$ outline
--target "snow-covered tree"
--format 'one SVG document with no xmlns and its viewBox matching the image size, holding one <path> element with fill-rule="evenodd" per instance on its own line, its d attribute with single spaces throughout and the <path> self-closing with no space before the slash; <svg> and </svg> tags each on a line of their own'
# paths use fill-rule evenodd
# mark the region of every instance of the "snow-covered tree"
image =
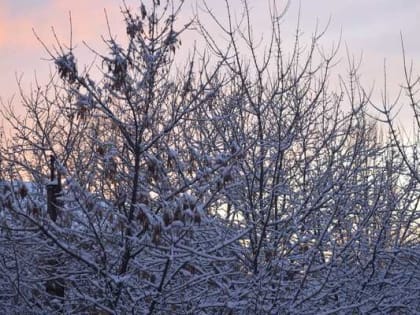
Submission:
<svg viewBox="0 0 420 315">
<path fill-rule="evenodd" d="M 249 231 L 242 240 L 244 247 L 242 251 L 243 268 L 247 271 L 247 281 L 235 287 L 244 304 L 242 310 L 254 313 L 308 313 L 315 314 L 353 311 L 370 312 L 413 311 L 419 307 L 417 290 L 419 273 L 414 266 L 419 262 L 418 250 L 419 186 L 404 159 L 396 154 L 394 143 L 380 140 L 376 124 L 367 113 L 370 102 L 359 83 L 355 64 L 349 63 L 349 81 L 342 82 L 339 92 L 328 89 L 328 80 L 336 51 L 326 54 L 319 46 L 320 34 L 315 34 L 310 45 L 302 47 L 298 35 L 292 50 L 287 50 L 282 44 L 281 25 L 273 9 L 272 34 L 266 46 L 254 38 L 249 9 L 245 6 L 241 24 L 233 24 L 233 13 L 227 12 L 230 18 L 226 26 L 209 11 L 228 43 L 229 51 L 223 50 L 208 27 L 202 26 L 201 30 L 214 54 L 221 58 L 227 55 L 222 71 L 230 81 L 226 89 L 221 89 L 210 111 L 206 110 L 208 124 L 200 129 L 206 135 L 212 135 L 210 147 L 226 152 L 238 152 L 239 160 L 229 166 L 226 173 L 231 180 L 223 187 L 225 212 L 216 210 L 228 226 L 236 224 Z"/>
<path fill-rule="evenodd" d="M 419 184 L 416 170 L 394 141 L 381 139 L 378 124 L 366 114 L 371 102 L 359 84 L 356 67 L 349 63 L 349 79 L 341 82 L 340 90 L 333 90 L 328 85 L 336 51 L 327 54 L 318 46 L 322 34 L 315 34 L 309 46 L 301 45 L 299 34 L 291 50 L 283 45 L 281 35 L 281 11 L 271 6 L 272 32 L 266 46 L 254 39 L 249 9 L 245 1 L 241 22 L 236 25 L 227 1 L 228 21 L 224 23 L 207 7 L 206 11 L 225 38 L 222 46 L 213 30 L 198 19 L 182 25 L 179 20 L 183 2 L 154 0 L 135 11 L 123 4 L 122 12 L 126 25 L 126 40 L 119 43 L 111 32 L 105 42 L 109 51 L 103 53 L 90 48 L 96 57 L 95 67 L 81 68 L 72 45 L 57 44 L 56 50 L 45 46 L 58 71 L 48 83 L 21 96 L 27 115 L 19 118 L 12 109 L 3 107 L 2 113 L 14 130 L 13 136 L 1 147 L 0 224 L 0 309 L 8 313 L 135 314 L 235 314 L 414 313 L 419 310 Z M 179 53 L 183 32 L 193 27 L 208 45 L 204 53 L 194 49 L 181 68 L 174 58 Z"/>
<path fill-rule="evenodd" d="M 110 52 L 106 55 L 98 54 L 100 72 L 93 74 L 79 68 L 72 47 L 66 52 L 59 42 L 56 53 L 47 49 L 57 68 L 57 74 L 45 88 L 38 87 L 29 95 L 22 98 L 27 111 L 26 121 L 22 121 L 11 112 L 7 112 L 9 122 L 17 129 L 10 146 L 2 154 L 11 167 L 10 178 L 28 179 L 41 190 L 43 185 L 61 185 L 57 218 L 48 216 L 46 203 L 38 202 L 31 194 L 16 196 L 5 194 L 11 201 L 6 206 L 13 230 L 29 229 L 25 234 L 37 245 L 16 261 L 26 273 L 19 273 L 19 288 L 10 293 L 24 308 L 48 311 L 63 309 L 67 312 L 80 313 L 99 310 L 111 313 L 153 312 L 160 313 L 197 313 L 202 309 L 225 304 L 227 297 L 219 294 L 226 276 L 236 272 L 233 253 L 238 238 L 236 229 L 223 227 L 218 219 L 207 215 L 208 210 L 217 200 L 218 190 L 211 188 L 218 182 L 213 179 L 221 166 L 212 162 L 214 157 L 197 149 L 195 141 L 184 136 L 181 131 L 189 128 L 190 113 L 207 106 L 206 90 L 218 72 L 217 65 L 211 73 L 195 74 L 195 64 L 201 61 L 194 57 L 186 61 L 185 71 L 174 70 L 174 57 L 180 45 L 180 35 L 190 24 L 177 28 L 176 21 L 180 8 L 169 1 L 161 4 L 155 1 L 148 7 L 142 5 L 138 14 L 122 7 L 127 29 L 127 41 L 125 48 L 111 36 L 106 41 Z M 44 287 L 54 278 L 64 291 L 63 296 L 55 296 Z M 15 232 L 6 243 L 26 251 L 30 246 L 19 242 L 20 233 Z M 55 158 L 52 167 L 58 171 L 55 177 L 49 178 L 49 154 Z M 207 162 L 193 170 L 191 164 L 205 155 Z M 52 267 L 48 259 L 55 260 Z"/>
<path fill-rule="evenodd" d="M 402 54 L 404 77 L 404 82 L 398 95 L 395 99 L 391 99 L 387 92 L 387 83 L 386 81 L 387 75 L 385 70 L 385 90 L 382 94 L 382 105 L 373 105 L 380 114 L 379 120 L 388 126 L 390 137 L 394 146 L 403 160 L 412 177 L 418 182 L 420 181 L 419 160 L 419 154 L 418 149 L 420 141 L 420 103 L 418 89 L 420 84 L 420 80 L 414 69 L 413 61 L 409 62 L 407 59 L 403 40 L 401 35 Z M 412 115 L 413 121 L 411 126 L 404 124 L 403 126 L 397 123 L 398 114 L 402 109 Z"/>
</svg>

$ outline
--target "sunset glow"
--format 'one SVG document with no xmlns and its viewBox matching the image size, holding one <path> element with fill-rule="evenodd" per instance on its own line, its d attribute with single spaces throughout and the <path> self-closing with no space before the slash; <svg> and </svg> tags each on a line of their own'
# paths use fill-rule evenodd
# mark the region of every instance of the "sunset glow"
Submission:
<svg viewBox="0 0 420 315">
<path fill-rule="evenodd" d="M 90 63 L 92 56 L 81 42 L 85 41 L 95 47 L 103 45 L 100 36 L 108 34 L 104 10 L 106 11 L 114 34 L 124 35 L 124 28 L 120 11 L 121 2 L 114 0 L 23 0 L 17 1 L 5 0 L 0 2 L 0 93 L 3 102 L 8 100 L 18 92 L 15 76 L 23 76 L 23 86 L 27 88 L 34 78 L 34 71 L 39 79 L 46 78 L 52 65 L 41 59 L 48 59 L 48 55 L 33 34 L 33 28 L 47 45 L 53 45 L 54 39 L 51 30 L 52 25 L 62 43 L 69 43 L 69 12 L 71 12 L 73 29 L 73 41 L 79 60 L 83 63 Z M 413 1 L 398 2 L 394 1 L 370 1 L 368 5 L 363 1 L 342 2 L 331 0 L 314 1 L 305 0 L 301 2 L 301 28 L 305 35 L 310 36 L 318 23 L 323 28 L 331 17 L 331 22 L 324 38 L 325 48 L 329 49 L 332 43 L 338 43 L 341 33 L 342 45 L 340 56 L 345 57 L 346 44 L 350 53 L 359 57 L 363 52 L 362 79 L 368 85 L 381 89 L 383 80 L 383 62 L 387 59 L 388 81 L 392 95 L 397 94 L 398 84 L 402 81 L 400 32 L 404 35 L 408 59 L 420 60 L 420 42 L 415 34 L 420 24 L 415 12 L 420 12 L 420 4 Z M 269 25 L 264 24 L 268 6 L 266 1 L 251 2 L 252 13 L 255 18 L 254 26 L 258 32 L 263 33 Z M 286 38 L 289 29 L 292 34 L 298 15 L 298 2 L 292 1 L 284 20 Z M 218 15 L 224 15 L 224 0 L 208 2 Z M 231 1 L 232 10 L 240 12 L 240 1 Z M 195 1 L 187 1 L 185 5 L 188 13 L 192 11 Z M 126 3 L 132 7 L 137 7 L 141 1 L 131 0 Z M 345 71 L 346 63 L 338 65 L 341 72 Z M 15 99 L 15 106 L 20 106 Z"/>
</svg>

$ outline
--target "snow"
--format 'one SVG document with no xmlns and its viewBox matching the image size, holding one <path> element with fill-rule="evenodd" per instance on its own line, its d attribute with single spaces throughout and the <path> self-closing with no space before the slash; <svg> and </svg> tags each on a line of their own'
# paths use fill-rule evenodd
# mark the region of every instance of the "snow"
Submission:
<svg viewBox="0 0 420 315">
<path fill-rule="evenodd" d="M 97 54 L 96 73 L 78 73 L 73 49 L 54 57 L 59 75 L 43 92 L 43 97 L 25 99 L 27 114 L 23 119 L 9 117 L 16 126 L 14 139 L 0 148 L 0 175 L 10 180 L 0 182 L 0 314 L 100 314 L 331 314 L 364 313 L 369 314 L 416 313 L 420 309 L 419 185 L 413 147 L 403 147 L 396 139 L 380 140 L 370 123 L 369 104 L 350 94 L 366 95 L 361 87 L 343 85 L 338 92 L 329 89 L 328 62 L 315 43 L 304 51 L 298 42 L 289 59 L 282 55 L 281 43 L 273 41 L 267 67 L 259 68 L 259 60 L 247 60 L 245 49 L 260 57 L 258 48 L 237 41 L 247 40 L 246 22 L 240 35 L 233 29 L 221 29 L 230 51 L 197 53 L 187 61 L 191 68 L 176 68 L 173 47 L 182 33 L 169 8 L 154 1 L 156 10 L 163 14 L 161 19 L 150 10 L 138 13 L 123 8 L 129 38 L 120 45 L 116 37 L 106 40 L 108 55 Z M 58 179 L 50 182 L 48 165 L 45 161 L 46 151 L 56 154 L 56 170 L 62 177 L 56 221 L 48 216 L 46 186 L 59 184 Z M 65 297 L 47 291 L 46 284 L 63 284 Z M 81 120 L 68 117 L 69 104 L 79 112 Z M 355 102 L 347 112 L 347 102 Z M 93 115 L 82 115 L 88 109 Z"/>
</svg>

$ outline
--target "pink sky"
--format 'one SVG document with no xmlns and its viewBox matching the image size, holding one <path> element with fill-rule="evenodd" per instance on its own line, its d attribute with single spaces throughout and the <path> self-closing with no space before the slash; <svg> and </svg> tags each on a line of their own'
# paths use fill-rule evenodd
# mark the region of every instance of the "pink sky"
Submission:
<svg viewBox="0 0 420 315">
<path fill-rule="evenodd" d="M 48 45 L 52 43 L 51 26 L 54 26 L 60 39 L 67 43 L 69 36 L 68 12 L 72 11 L 73 27 L 73 39 L 82 62 L 87 62 L 91 60 L 81 42 L 83 39 L 95 47 L 101 44 L 100 35 L 107 33 L 104 12 L 105 8 L 110 18 L 112 30 L 117 34 L 124 30 L 119 8 L 120 0 L 0 0 L 0 97 L 6 102 L 18 91 L 14 74 L 23 75 L 24 88 L 29 86 L 35 71 L 40 78 L 45 78 L 51 65 L 40 59 L 48 57 L 32 33 L 32 27 Z M 383 60 L 387 59 L 391 92 L 396 93 L 396 88 L 401 80 L 401 53 L 399 39 L 400 30 L 404 35 L 408 56 L 417 62 L 417 69 L 420 70 L 420 39 L 417 35 L 420 25 L 418 17 L 420 13 L 420 2 L 416 0 L 397 1 L 393 0 L 316 0 L 301 0 L 303 31 L 309 36 L 318 20 L 323 26 L 331 16 L 332 20 L 324 41 L 327 47 L 334 41 L 337 41 L 342 30 L 343 42 L 348 45 L 351 52 L 358 55 L 363 51 L 364 60 L 361 72 L 366 83 L 370 84 L 375 80 L 378 87 L 382 86 L 382 78 Z M 257 31 L 264 32 L 267 19 L 266 10 L 268 1 L 250 0 Z M 291 27 L 295 25 L 299 1 L 291 0 L 291 6 L 285 22 Z M 208 0 L 208 4 L 216 10 L 221 16 L 224 12 L 222 0 Z M 129 5 L 135 7 L 141 2 L 137 0 L 126 0 Z M 230 0 L 233 9 L 239 7 L 240 0 Z M 194 0 L 186 0 L 186 8 L 189 13 Z M 12 104 L 19 109 L 19 101 L 16 97 Z M 342 54 L 345 50 L 343 44 Z"/>
<path fill-rule="evenodd" d="M 81 41 L 86 40 L 94 44 L 99 42 L 99 37 L 106 29 L 104 14 L 105 7 L 113 21 L 118 17 L 119 8 L 115 0 L 70 0 L 33 0 L 37 5 L 12 5 L 12 1 L 4 0 L 0 2 L 0 70 L 2 74 L 0 80 L 0 95 L 6 100 L 17 91 L 15 73 L 19 75 L 24 74 L 24 82 L 29 84 L 33 79 L 34 70 L 42 78 L 49 70 L 49 63 L 40 59 L 48 57 L 41 45 L 36 39 L 31 28 L 34 28 L 41 38 L 49 45 L 54 41 L 51 31 L 53 25 L 59 37 L 68 44 L 69 34 L 69 12 L 72 11 L 73 29 L 73 36 L 78 47 L 82 46 Z M 31 0 L 25 0 L 21 2 L 31 2 Z"/>
</svg>

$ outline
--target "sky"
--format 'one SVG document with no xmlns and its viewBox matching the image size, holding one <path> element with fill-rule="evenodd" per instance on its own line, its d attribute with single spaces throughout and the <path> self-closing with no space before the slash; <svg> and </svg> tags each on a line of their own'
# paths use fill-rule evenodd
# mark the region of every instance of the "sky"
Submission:
<svg viewBox="0 0 420 315">
<path fill-rule="evenodd" d="M 416 34 L 420 28 L 420 1 L 416 0 L 291 0 L 289 8 L 284 21 L 291 33 L 296 23 L 300 5 L 300 16 L 302 32 L 310 36 L 317 24 L 324 26 L 330 21 L 328 29 L 322 41 L 326 48 L 341 39 L 341 48 L 339 54 L 344 62 L 339 64 L 339 71 L 345 72 L 345 47 L 348 47 L 350 54 L 357 56 L 363 55 L 363 62 L 360 70 L 362 81 L 366 86 L 375 86 L 378 97 L 383 84 L 383 66 L 386 59 L 390 97 L 397 95 L 399 85 L 403 79 L 400 34 L 403 35 L 407 58 L 414 61 L 415 69 L 420 70 L 420 37 Z M 50 27 L 54 27 L 60 40 L 68 44 L 69 36 L 69 12 L 71 12 L 73 29 L 73 42 L 80 61 L 85 64 L 93 59 L 81 41 L 85 41 L 95 48 L 103 46 L 99 36 L 106 35 L 107 31 L 104 9 L 106 10 L 112 30 L 116 34 L 125 34 L 120 11 L 121 0 L 0 0 L 0 96 L 4 103 L 10 102 L 19 111 L 19 97 L 11 98 L 19 93 L 15 77 L 22 78 L 22 85 L 25 91 L 34 80 L 35 72 L 40 82 L 46 81 L 47 75 L 52 66 L 44 49 L 33 34 L 33 28 L 47 45 L 51 45 L 54 39 Z M 263 34 L 268 31 L 267 16 L 267 0 L 249 0 L 255 29 Z M 207 0 L 208 4 L 220 16 L 225 16 L 224 0 Z M 195 0 L 185 0 L 185 15 L 190 13 Z M 228 0 L 234 12 L 241 7 L 241 0 Z M 126 0 L 129 6 L 138 8 L 140 0 Z M 185 37 L 183 42 L 190 43 Z M 286 1 L 279 1 L 282 6 Z"/>
</svg>

